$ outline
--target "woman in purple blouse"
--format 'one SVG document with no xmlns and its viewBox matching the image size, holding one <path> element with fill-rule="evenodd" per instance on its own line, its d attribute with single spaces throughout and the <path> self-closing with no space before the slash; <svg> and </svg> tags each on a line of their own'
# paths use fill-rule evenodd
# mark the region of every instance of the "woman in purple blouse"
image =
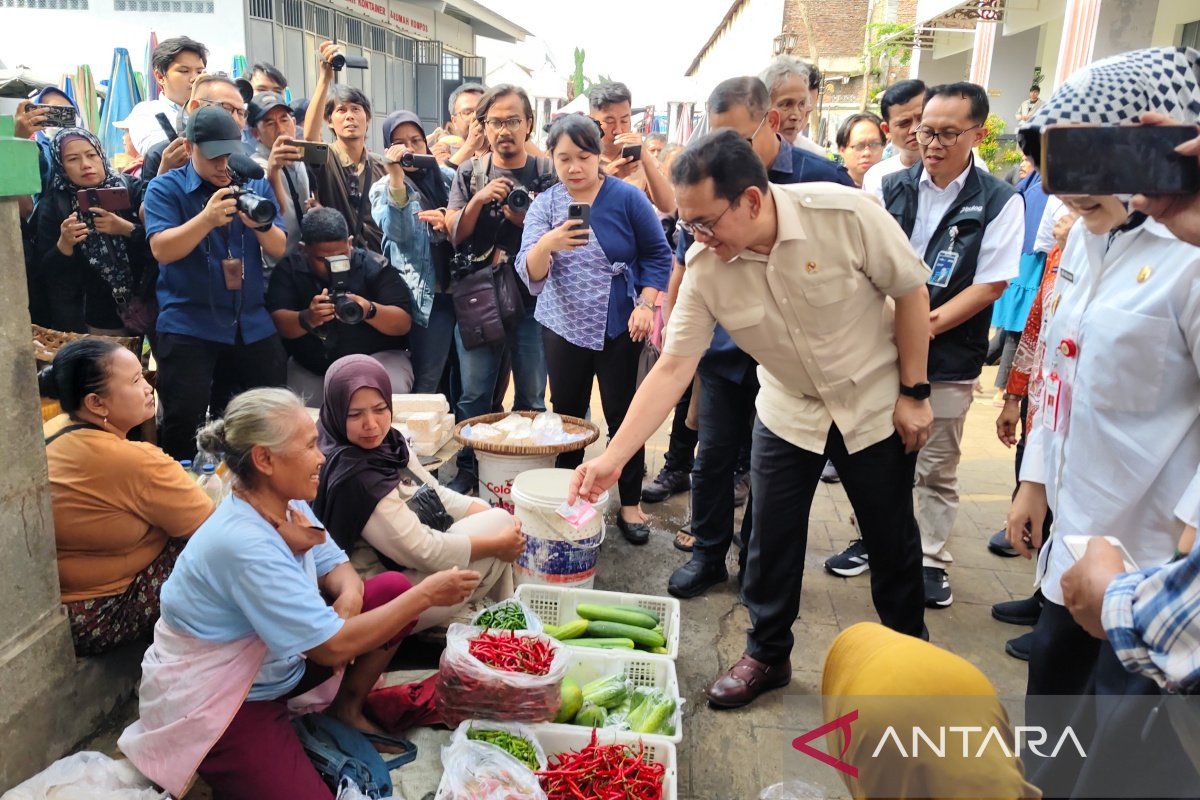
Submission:
<svg viewBox="0 0 1200 800">
<path fill-rule="evenodd" d="M 542 325 L 553 409 L 559 413 L 582 416 L 588 409 L 594 378 L 598 379 L 603 410 L 611 438 L 620 426 L 634 394 L 640 353 L 653 324 L 653 307 L 658 293 L 666 289 L 673 258 L 658 217 L 644 193 L 633 185 L 604 174 L 600 168 L 601 139 L 597 124 L 588 117 L 574 114 L 561 117 L 551 127 L 547 142 L 560 182 L 535 198 L 526 216 L 522 245 L 516 260 L 516 269 L 538 300 L 536 318 Z M 641 545 L 649 540 L 649 528 L 639 504 L 645 452 L 639 451 L 624 467 L 618 485 L 622 504 L 617 524 L 627 541 Z M 590 205 L 590 232 L 576 220 L 566 221 L 570 204 Z M 558 466 L 571 469 L 582 462 L 583 450 L 560 457 Z"/>
</svg>

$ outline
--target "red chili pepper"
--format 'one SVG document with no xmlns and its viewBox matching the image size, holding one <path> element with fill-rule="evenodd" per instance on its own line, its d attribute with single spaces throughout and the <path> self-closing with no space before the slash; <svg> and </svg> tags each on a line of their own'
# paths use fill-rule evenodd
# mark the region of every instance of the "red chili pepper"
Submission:
<svg viewBox="0 0 1200 800">
<path fill-rule="evenodd" d="M 625 744 L 598 745 L 594 729 L 590 743 L 579 751 L 563 753 L 550 757 L 550 767 L 536 773 L 549 800 L 661 800 L 665 766 L 660 763 L 651 763 L 645 760 L 644 745 L 640 743 L 637 752 Z"/>
<path fill-rule="evenodd" d="M 553 650 L 545 643 L 535 637 L 525 636 L 518 636 L 512 631 L 495 632 L 486 630 L 469 643 L 470 654 L 489 666 L 509 672 L 520 672 L 536 675 L 544 675 L 548 673 L 553 659 Z"/>
</svg>

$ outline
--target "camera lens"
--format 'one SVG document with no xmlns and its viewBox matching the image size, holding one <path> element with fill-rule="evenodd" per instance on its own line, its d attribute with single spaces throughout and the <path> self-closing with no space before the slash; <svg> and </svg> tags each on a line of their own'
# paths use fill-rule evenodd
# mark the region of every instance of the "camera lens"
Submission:
<svg viewBox="0 0 1200 800">
<path fill-rule="evenodd" d="M 341 293 L 334 294 L 333 301 L 336 318 L 345 324 L 353 325 L 358 324 L 363 321 L 365 315 L 363 310 L 359 304 L 354 300 L 346 295 Z"/>
<path fill-rule="evenodd" d="M 340 51 L 330 58 L 330 65 L 334 71 L 340 71 L 346 66 L 346 57 Z"/>
<path fill-rule="evenodd" d="M 237 201 L 237 208 L 260 225 L 269 223 L 274 220 L 277 210 L 273 202 L 261 196 L 248 192 L 240 192 Z"/>
<path fill-rule="evenodd" d="M 414 166 L 414 158 L 412 153 L 405 152 L 401 157 L 399 161 L 401 166 L 410 168 Z"/>
<path fill-rule="evenodd" d="M 531 204 L 531 198 L 529 192 L 522 188 L 514 188 L 508 195 L 506 201 L 507 205 L 512 209 L 518 211 L 525 210 Z"/>
</svg>

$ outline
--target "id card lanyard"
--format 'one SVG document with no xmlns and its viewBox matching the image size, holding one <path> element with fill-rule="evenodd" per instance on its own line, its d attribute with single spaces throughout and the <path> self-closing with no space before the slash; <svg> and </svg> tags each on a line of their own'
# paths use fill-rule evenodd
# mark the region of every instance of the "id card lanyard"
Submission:
<svg viewBox="0 0 1200 800">
<path fill-rule="evenodd" d="M 927 282 L 931 286 L 944 289 L 948 286 L 954 270 L 962 254 L 955 251 L 956 240 L 958 233 L 958 226 L 954 225 L 949 228 L 949 241 L 946 248 L 938 252 L 931 270 L 931 274 Z"/>
</svg>

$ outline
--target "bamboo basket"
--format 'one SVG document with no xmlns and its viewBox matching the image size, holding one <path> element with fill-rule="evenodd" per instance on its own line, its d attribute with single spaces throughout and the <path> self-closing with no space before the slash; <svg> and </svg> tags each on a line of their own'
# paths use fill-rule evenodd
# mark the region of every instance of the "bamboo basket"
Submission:
<svg viewBox="0 0 1200 800">
<path fill-rule="evenodd" d="M 599 430 L 596 425 L 584 419 L 561 414 L 564 432 L 572 434 L 584 433 L 586 437 L 571 442 L 554 445 L 512 445 L 478 441 L 466 438 L 462 434 L 462 429 L 469 425 L 495 423 L 509 416 L 510 412 L 500 412 L 475 417 L 456 424 L 454 431 L 454 437 L 456 441 L 477 451 L 501 455 L 524 456 L 552 455 L 579 450 L 587 447 L 599 438 Z M 532 419 L 542 412 L 523 411 L 515 413 L 527 418 Z"/>
</svg>

